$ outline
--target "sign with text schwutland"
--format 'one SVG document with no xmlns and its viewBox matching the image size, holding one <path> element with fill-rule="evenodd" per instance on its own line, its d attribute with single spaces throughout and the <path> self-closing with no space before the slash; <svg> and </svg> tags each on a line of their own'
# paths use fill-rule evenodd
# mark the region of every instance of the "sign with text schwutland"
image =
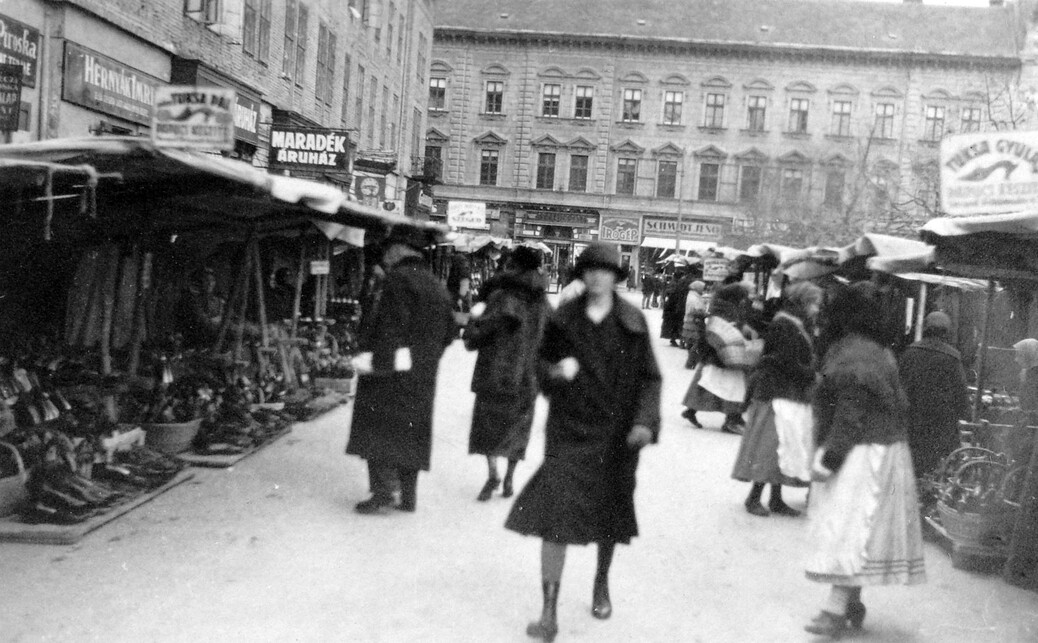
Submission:
<svg viewBox="0 0 1038 643">
<path fill-rule="evenodd" d="M 1026 209 L 1034 209 L 1038 202 L 1038 131 L 996 131 L 945 136 L 941 141 L 940 168 L 941 209 L 950 216 L 966 216 L 1017 212 Z"/>
<path fill-rule="evenodd" d="M 349 139 L 347 130 L 290 127 L 274 125 L 271 130 L 270 149 L 270 167 L 281 169 L 301 169 L 348 170 L 348 155 Z"/>
</svg>

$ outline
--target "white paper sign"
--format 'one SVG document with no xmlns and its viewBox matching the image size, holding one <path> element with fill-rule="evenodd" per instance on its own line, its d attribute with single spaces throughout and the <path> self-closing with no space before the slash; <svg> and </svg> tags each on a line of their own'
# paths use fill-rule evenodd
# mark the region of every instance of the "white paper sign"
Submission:
<svg viewBox="0 0 1038 643">
<path fill-rule="evenodd" d="M 448 226 L 455 227 L 482 228 L 486 226 L 486 204 L 482 202 L 456 201 L 448 201 L 447 222 Z"/>
<path fill-rule="evenodd" d="M 940 178 L 941 208 L 950 216 L 966 216 L 1017 212 L 1038 206 L 1038 131 L 996 131 L 945 136 L 941 142 L 941 167 Z"/>
<path fill-rule="evenodd" d="M 204 86 L 158 86 L 155 90 L 155 104 L 152 113 L 151 139 L 156 146 L 218 150 L 233 150 L 235 129 L 234 109 L 236 104 L 236 94 L 233 89 Z"/>
</svg>

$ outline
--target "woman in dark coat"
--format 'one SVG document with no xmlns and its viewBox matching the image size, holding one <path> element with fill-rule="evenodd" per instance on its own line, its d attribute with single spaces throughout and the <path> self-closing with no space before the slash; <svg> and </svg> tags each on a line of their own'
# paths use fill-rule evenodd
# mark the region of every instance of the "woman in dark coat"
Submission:
<svg viewBox="0 0 1038 643">
<path fill-rule="evenodd" d="M 534 407 L 538 391 L 537 378 L 538 351 L 550 307 L 545 294 L 544 276 L 539 272 L 541 259 L 539 251 L 526 247 L 518 247 L 510 257 L 506 270 L 488 283 L 485 312 L 470 321 L 465 333 L 465 348 L 479 351 L 470 387 L 476 396 L 469 442 L 469 453 L 487 456 L 488 478 L 477 498 L 485 502 L 502 482 L 498 476 L 496 457 L 506 457 L 508 462 L 502 489 L 503 497 L 511 497 L 513 492 L 513 475 L 518 461 L 524 458 L 534 415 Z"/>
<path fill-rule="evenodd" d="M 400 232 L 401 240 L 389 240 L 382 260 L 386 270 L 380 298 L 376 299 L 368 334 L 364 337 L 357 366 L 360 373 L 351 428 L 345 453 L 359 456 L 367 461 L 373 497 L 356 505 L 357 512 L 366 514 L 380 513 L 393 507 L 392 487 L 397 477 L 401 487 L 400 510 L 415 511 L 417 471 L 429 469 L 431 451 L 433 407 L 439 361 L 445 349 L 457 335 L 448 292 L 433 274 L 418 250 L 407 243 L 421 244 Z"/>
<path fill-rule="evenodd" d="M 811 435 L 813 427 L 809 405 L 815 381 L 815 364 L 813 344 L 813 322 L 822 301 L 822 289 L 808 282 L 800 282 L 787 288 L 783 299 L 782 308 L 765 330 L 764 347 L 760 361 L 749 377 L 746 393 L 750 403 L 747 413 L 747 425 L 732 474 L 733 479 L 753 483 L 744 505 L 749 513 L 763 517 L 772 513 L 795 517 L 801 513 L 783 502 L 781 493 L 782 485 L 805 486 L 810 481 Z M 772 485 L 768 509 L 760 503 L 765 484 Z"/>
<path fill-rule="evenodd" d="M 690 280 L 685 277 L 683 273 L 675 274 L 674 279 L 668 284 L 662 309 L 662 317 L 661 338 L 670 340 L 670 345 L 677 346 L 679 340 L 682 340 L 682 328 L 684 320 L 685 306 Z"/>
<path fill-rule="evenodd" d="M 528 626 L 527 634 L 551 642 L 557 633 L 556 606 L 567 544 L 598 543 L 598 564 L 593 590 L 592 614 L 598 619 L 608 618 L 611 613 L 608 585 L 608 573 L 616 543 L 628 543 L 638 532 L 634 506 L 635 476 L 641 447 L 656 442 L 660 426 L 659 411 L 661 380 L 644 315 L 613 292 L 623 272 L 616 246 L 593 242 L 577 259 L 576 270 L 587 285 L 587 293 L 559 308 L 548 322 L 540 353 L 545 372 L 541 385 L 550 402 L 544 462 L 518 497 L 506 523 L 507 529 L 542 538 L 541 556 L 543 607 L 541 618 Z"/>
</svg>

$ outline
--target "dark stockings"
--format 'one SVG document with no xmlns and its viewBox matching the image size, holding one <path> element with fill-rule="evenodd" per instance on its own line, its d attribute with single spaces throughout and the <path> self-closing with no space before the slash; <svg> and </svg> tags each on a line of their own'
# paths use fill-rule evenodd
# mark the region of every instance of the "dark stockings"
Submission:
<svg viewBox="0 0 1038 643">
<path fill-rule="evenodd" d="M 609 594 L 608 579 L 609 571 L 615 550 L 615 542 L 599 542 L 598 547 L 598 557 L 596 574 L 593 587 L 592 615 L 602 620 L 610 617 L 612 608 Z"/>
</svg>

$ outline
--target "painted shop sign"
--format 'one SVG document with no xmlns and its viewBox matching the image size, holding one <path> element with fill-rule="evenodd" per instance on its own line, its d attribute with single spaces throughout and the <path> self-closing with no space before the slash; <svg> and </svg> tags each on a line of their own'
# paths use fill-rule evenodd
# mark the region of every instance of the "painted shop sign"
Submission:
<svg viewBox="0 0 1038 643">
<path fill-rule="evenodd" d="M 705 258 L 703 261 L 703 281 L 722 281 L 728 277 L 730 261 L 724 258 Z"/>
<path fill-rule="evenodd" d="M 10 64 L 0 64 L 0 131 L 14 131 L 18 129 L 20 112 L 21 96 L 22 68 L 18 65 Z"/>
<path fill-rule="evenodd" d="M 942 138 L 940 154 L 941 163 L 940 180 L 941 208 L 950 216 L 965 216 L 1016 212 L 1026 209 L 1033 209 L 1038 202 L 1038 131 L 1002 131 L 995 132 L 949 135 Z"/>
<path fill-rule="evenodd" d="M 347 151 L 349 139 L 347 130 L 305 128 L 274 126 L 271 131 L 270 152 L 270 166 L 284 169 L 303 168 L 338 169 L 345 170 L 348 166 L 348 158 Z"/>
<path fill-rule="evenodd" d="M 166 83 L 160 79 L 124 65 L 112 59 L 70 42 L 66 42 L 62 98 L 66 101 L 144 125 L 150 125 L 156 89 Z"/>
<path fill-rule="evenodd" d="M 599 239 L 604 242 L 609 242 L 625 244 L 638 244 L 640 240 L 639 221 L 636 219 L 603 216 L 601 222 Z"/>
<path fill-rule="evenodd" d="M 486 204 L 482 202 L 449 201 L 447 211 L 447 224 L 452 227 L 481 228 L 487 227 L 487 212 Z"/>
<path fill-rule="evenodd" d="M 712 222 L 683 220 L 681 224 L 680 235 L 682 239 L 692 240 L 719 241 L 724 233 L 724 224 Z M 676 219 L 657 219 L 648 217 L 643 220 L 643 230 L 644 236 L 673 237 L 677 234 L 678 223 Z"/>
<path fill-rule="evenodd" d="M 561 225 L 594 226 L 598 226 L 598 216 L 579 213 L 544 211 L 533 211 L 527 210 L 522 212 L 522 220 L 532 223 L 552 225 L 554 224 Z"/>
<path fill-rule="evenodd" d="M 235 90 L 217 87 L 175 86 L 157 87 L 155 107 L 151 131 L 153 143 L 160 147 L 174 147 L 216 150 L 234 150 L 234 117 L 232 111 L 235 104 Z"/>
<path fill-rule="evenodd" d="M 232 109 L 235 131 L 235 138 L 252 145 L 259 145 L 258 125 L 260 120 L 260 107 L 261 99 L 259 94 L 242 85 L 224 77 L 220 73 L 205 66 L 197 60 L 174 57 L 171 64 L 171 83 L 201 87 L 218 87 L 234 90 L 236 94 L 235 103 Z"/>
<path fill-rule="evenodd" d="M 0 64 L 15 64 L 21 68 L 21 86 L 33 88 L 36 86 L 36 79 L 40 50 L 40 32 L 35 29 L 16 20 L 0 15 Z"/>
</svg>

